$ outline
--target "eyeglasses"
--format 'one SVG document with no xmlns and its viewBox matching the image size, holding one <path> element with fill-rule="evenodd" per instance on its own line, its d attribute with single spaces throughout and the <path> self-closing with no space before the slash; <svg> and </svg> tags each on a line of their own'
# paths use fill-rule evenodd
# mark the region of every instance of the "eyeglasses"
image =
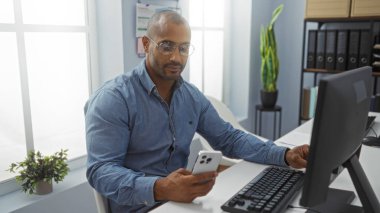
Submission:
<svg viewBox="0 0 380 213">
<path fill-rule="evenodd" d="M 154 41 L 154 40 L 147 36 L 146 37 L 155 44 L 157 49 L 161 54 L 166 55 L 171 55 L 177 48 L 178 47 L 179 52 L 181 56 L 189 56 L 193 53 L 195 49 L 193 45 L 191 44 L 176 44 L 175 42 L 167 41 L 160 42 L 159 44 Z"/>
</svg>

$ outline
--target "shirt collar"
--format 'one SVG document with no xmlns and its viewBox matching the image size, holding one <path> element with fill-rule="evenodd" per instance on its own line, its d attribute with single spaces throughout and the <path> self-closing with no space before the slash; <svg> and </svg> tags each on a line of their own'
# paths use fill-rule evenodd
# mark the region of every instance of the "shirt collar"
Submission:
<svg viewBox="0 0 380 213">
<path fill-rule="evenodd" d="M 146 59 L 144 59 L 139 66 L 139 70 L 138 74 L 141 82 L 144 88 L 145 88 L 150 96 L 156 86 L 149 76 L 146 66 Z M 181 75 L 180 78 L 176 81 L 175 88 L 176 89 L 178 89 L 184 82 L 184 81 Z"/>
</svg>

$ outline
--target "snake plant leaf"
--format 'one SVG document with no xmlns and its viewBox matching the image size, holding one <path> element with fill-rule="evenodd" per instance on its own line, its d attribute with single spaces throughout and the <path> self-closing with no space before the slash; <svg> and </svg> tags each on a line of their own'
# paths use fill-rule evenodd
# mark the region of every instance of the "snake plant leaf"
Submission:
<svg viewBox="0 0 380 213">
<path fill-rule="evenodd" d="M 261 79 L 263 83 L 264 86 L 264 88 L 266 84 L 264 83 L 267 82 L 267 75 L 268 73 L 266 64 L 267 62 L 267 60 L 262 60 L 261 69 Z"/>
<path fill-rule="evenodd" d="M 265 51 L 265 29 L 262 25 L 261 27 L 260 38 L 260 54 L 262 58 L 265 56 L 264 49 Z"/>
<path fill-rule="evenodd" d="M 282 11 L 284 6 L 282 3 L 281 5 L 280 5 L 274 10 L 272 14 L 272 18 L 271 20 L 268 28 L 271 30 L 272 29 L 275 22 Z"/>
<path fill-rule="evenodd" d="M 268 36 L 267 34 L 269 42 L 273 49 L 274 49 L 278 48 L 276 46 L 275 34 L 273 28 L 272 30 L 268 30 Z"/>
<path fill-rule="evenodd" d="M 261 78 L 263 86 L 264 91 L 271 92 L 275 92 L 277 89 L 277 85 L 276 83 L 278 78 L 279 70 L 279 60 L 277 55 L 277 51 L 276 38 L 274 30 L 274 23 L 283 9 L 283 5 L 279 5 L 275 10 L 272 15 L 271 23 L 267 26 L 261 26 L 260 35 L 260 53 L 262 62 L 261 65 Z"/>
</svg>

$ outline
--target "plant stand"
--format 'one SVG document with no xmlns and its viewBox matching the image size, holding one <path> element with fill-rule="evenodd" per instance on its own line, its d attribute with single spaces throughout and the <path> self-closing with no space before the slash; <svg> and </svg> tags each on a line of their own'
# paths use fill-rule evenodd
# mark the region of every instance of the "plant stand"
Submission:
<svg viewBox="0 0 380 213">
<path fill-rule="evenodd" d="M 35 194 L 39 195 L 43 195 L 51 193 L 53 188 L 51 183 L 44 181 L 40 181 L 37 183 L 36 190 Z"/>
<path fill-rule="evenodd" d="M 267 108 L 261 105 L 256 105 L 255 112 L 255 134 L 257 134 L 261 136 L 262 132 L 261 133 L 262 127 L 261 129 L 262 123 L 262 112 L 269 112 L 274 114 L 273 129 L 273 140 L 277 140 L 276 136 L 277 116 L 277 112 L 279 115 L 279 121 L 278 128 L 279 126 L 278 133 L 278 137 L 282 136 L 281 135 L 281 128 L 282 110 L 281 106 L 279 106 L 277 105 L 272 108 Z M 259 123 L 256 122 L 259 121 Z M 259 117 L 258 115 L 259 112 Z M 258 127 L 258 132 L 257 130 Z"/>
</svg>

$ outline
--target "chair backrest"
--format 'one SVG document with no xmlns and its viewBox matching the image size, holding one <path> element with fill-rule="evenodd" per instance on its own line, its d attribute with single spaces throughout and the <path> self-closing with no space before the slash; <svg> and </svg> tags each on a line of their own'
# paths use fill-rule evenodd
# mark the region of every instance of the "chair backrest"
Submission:
<svg viewBox="0 0 380 213">
<path fill-rule="evenodd" d="M 98 213 L 111 213 L 109 204 L 107 199 L 94 189 L 93 190 L 95 199 L 98 211 Z"/>
<path fill-rule="evenodd" d="M 224 120 L 229 122 L 234 128 L 242 130 L 246 132 L 249 132 L 245 129 L 244 129 L 237 120 L 236 118 L 228 107 L 222 102 L 213 97 L 209 96 L 206 96 L 207 98 L 211 103 L 219 114 L 220 117 Z"/>
<path fill-rule="evenodd" d="M 223 103 L 215 98 L 210 96 L 206 96 L 208 100 L 209 100 L 216 110 L 221 118 L 226 121 L 230 123 L 234 128 L 239 129 L 247 133 L 251 134 L 260 139 L 264 141 L 265 141 L 269 140 L 261 136 L 254 134 L 247 130 L 242 126 L 241 125 L 228 107 Z"/>
</svg>

